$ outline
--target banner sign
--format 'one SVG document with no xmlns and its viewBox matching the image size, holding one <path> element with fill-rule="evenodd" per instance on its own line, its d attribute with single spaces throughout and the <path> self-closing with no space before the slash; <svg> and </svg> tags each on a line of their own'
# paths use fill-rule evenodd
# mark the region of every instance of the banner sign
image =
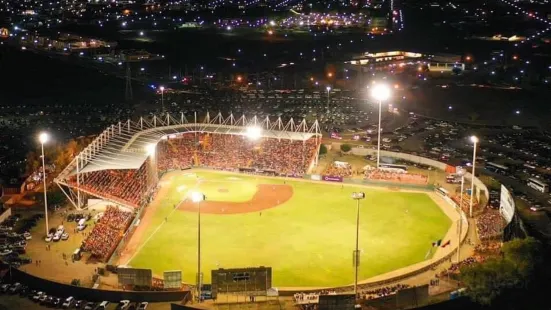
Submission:
<svg viewBox="0 0 551 310">
<path fill-rule="evenodd" d="M 343 182 L 343 177 L 339 176 L 328 176 L 324 175 L 323 177 L 322 175 L 322 179 L 323 181 L 338 182 Z"/>
<path fill-rule="evenodd" d="M 311 175 L 311 178 L 312 180 L 321 181 L 321 176 L 319 175 Z"/>
</svg>

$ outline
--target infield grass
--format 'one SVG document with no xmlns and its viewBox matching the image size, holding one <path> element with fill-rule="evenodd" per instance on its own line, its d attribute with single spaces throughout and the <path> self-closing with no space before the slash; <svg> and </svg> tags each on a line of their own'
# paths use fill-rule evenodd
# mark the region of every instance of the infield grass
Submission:
<svg viewBox="0 0 551 310">
<path fill-rule="evenodd" d="M 211 269 L 263 266 L 273 267 L 273 283 L 274 287 L 327 286 L 347 285 L 353 282 L 352 252 L 355 246 L 356 224 L 356 203 L 351 198 L 352 191 L 363 191 L 367 194 L 360 206 L 360 237 L 361 263 L 359 279 L 364 279 L 423 261 L 431 247 L 431 242 L 443 238 L 450 226 L 451 221 L 427 194 L 395 191 L 361 187 L 352 187 L 322 183 L 301 182 L 287 179 L 286 183 L 294 188 L 293 198 L 277 207 L 259 212 L 240 214 L 201 214 L 202 270 L 206 283 L 210 283 L 210 273 Z M 162 200 L 143 236 L 142 245 L 129 263 L 132 267 L 153 269 L 154 274 L 162 276 L 164 270 L 182 270 L 184 282 L 194 283 L 197 266 L 197 213 L 173 208 L 186 196 L 188 189 L 198 189 L 205 193 L 208 200 L 245 202 L 254 192 L 255 184 L 283 184 L 283 180 L 200 170 L 195 170 L 196 175 L 189 175 L 190 171 L 172 172 L 172 181 L 168 182 L 163 178 L 163 186 L 169 186 L 169 193 Z"/>
</svg>

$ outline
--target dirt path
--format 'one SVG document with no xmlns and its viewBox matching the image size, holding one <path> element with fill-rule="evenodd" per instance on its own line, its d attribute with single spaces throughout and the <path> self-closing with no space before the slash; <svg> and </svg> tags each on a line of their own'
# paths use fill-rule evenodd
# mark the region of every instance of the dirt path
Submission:
<svg viewBox="0 0 551 310">
<path fill-rule="evenodd" d="M 256 212 L 275 207 L 289 200 L 293 194 L 293 188 L 289 185 L 259 184 L 257 186 L 257 190 L 252 199 L 246 202 L 234 202 L 212 201 L 206 201 L 201 203 L 201 213 L 216 214 L 234 214 Z M 179 210 L 196 212 L 197 208 L 196 204 L 187 200 L 181 203 L 178 207 Z"/>
</svg>

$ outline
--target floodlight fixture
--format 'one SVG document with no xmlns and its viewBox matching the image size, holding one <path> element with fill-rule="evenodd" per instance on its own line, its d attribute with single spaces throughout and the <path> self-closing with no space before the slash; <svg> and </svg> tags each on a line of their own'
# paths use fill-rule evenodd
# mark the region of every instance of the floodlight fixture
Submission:
<svg viewBox="0 0 551 310">
<path fill-rule="evenodd" d="M 262 133 L 262 129 L 256 126 L 251 126 L 253 127 L 247 127 L 246 131 L 246 135 L 249 139 L 253 140 L 257 140 L 261 137 Z"/>
<path fill-rule="evenodd" d="M 204 201 L 206 197 L 205 196 L 203 193 L 196 191 L 194 191 L 190 193 L 190 197 L 192 202 L 197 203 Z"/>
<path fill-rule="evenodd" d="M 387 100 L 390 96 L 391 95 L 391 91 L 389 87 L 385 84 L 376 84 L 372 89 L 371 93 L 372 97 L 379 101 L 383 101 Z"/>
<path fill-rule="evenodd" d="M 43 133 L 40 133 L 38 139 L 39 137 L 39 142 L 42 144 L 44 144 L 48 142 L 50 137 L 49 138 L 49 134 L 45 132 L 41 132 Z"/>
<path fill-rule="evenodd" d="M 479 142 L 479 141 L 478 137 L 477 137 L 473 135 L 473 136 L 470 137 L 471 142 L 475 143 L 475 144 Z"/>
</svg>

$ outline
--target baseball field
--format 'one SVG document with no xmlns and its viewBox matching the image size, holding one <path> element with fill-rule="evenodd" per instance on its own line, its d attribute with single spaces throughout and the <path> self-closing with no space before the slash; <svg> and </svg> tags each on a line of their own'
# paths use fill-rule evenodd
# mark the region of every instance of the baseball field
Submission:
<svg viewBox="0 0 551 310">
<path fill-rule="evenodd" d="M 353 282 L 352 252 L 355 246 L 356 226 L 356 202 L 350 198 L 353 191 L 363 191 L 367 194 L 360 206 L 360 237 L 361 263 L 359 279 L 364 279 L 423 261 L 431 256 L 431 242 L 443 238 L 452 222 L 426 193 L 409 192 L 379 188 L 356 187 L 329 183 L 311 182 L 289 179 L 261 177 L 203 170 L 169 172 L 160 181 L 161 188 L 156 199 L 146 210 L 142 222 L 124 251 L 119 263 L 138 268 L 151 268 L 156 275 L 161 276 L 165 270 L 182 270 L 184 282 L 194 283 L 197 269 L 197 246 L 198 208 L 201 208 L 201 262 L 206 284 L 210 282 L 210 269 L 267 266 L 273 267 L 273 285 L 277 287 L 317 287 L 347 285 Z M 190 191 L 201 191 L 207 199 L 200 203 L 190 202 Z"/>
</svg>

